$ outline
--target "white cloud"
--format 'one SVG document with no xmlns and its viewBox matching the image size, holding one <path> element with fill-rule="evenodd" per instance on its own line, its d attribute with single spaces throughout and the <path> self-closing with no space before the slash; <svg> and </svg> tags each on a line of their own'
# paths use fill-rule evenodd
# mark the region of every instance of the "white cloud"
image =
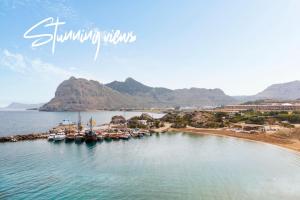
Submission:
<svg viewBox="0 0 300 200">
<path fill-rule="evenodd" d="M 72 70 L 67 70 L 60 67 L 43 61 L 39 59 L 32 59 L 18 53 L 13 53 L 5 49 L 1 52 L 0 57 L 0 65 L 9 69 L 14 72 L 23 74 L 28 76 L 33 75 L 31 76 L 48 77 L 55 79 L 66 79 L 70 77 L 70 76 L 81 77 L 91 79 L 93 78 L 93 76 L 87 73 L 83 72 L 79 72 L 76 68 L 72 68 Z"/>
</svg>

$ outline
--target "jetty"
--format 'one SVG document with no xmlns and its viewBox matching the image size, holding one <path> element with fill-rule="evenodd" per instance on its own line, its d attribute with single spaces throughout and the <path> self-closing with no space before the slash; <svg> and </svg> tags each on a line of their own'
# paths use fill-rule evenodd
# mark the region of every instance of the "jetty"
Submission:
<svg viewBox="0 0 300 200">
<path fill-rule="evenodd" d="M 158 134 L 161 132 L 165 132 L 165 128 L 161 126 L 159 127 L 154 126 L 154 124 L 159 125 L 160 121 L 154 119 L 147 114 L 143 114 L 140 116 L 136 116 L 128 120 L 127 120 L 122 116 L 113 116 L 111 121 L 105 124 L 97 125 L 95 121 L 91 118 L 88 123 L 87 128 L 82 125 L 80 113 L 78 115 L 78 122 L 76 123 L 65 120 L 57 125 L 46 132 L 42 133 L 35 133 L 23 135 L 16 135 L 10 136 L 0 137 L 0 143 L 9 142 L 14 142 L 30 140 L 44 139 L 48 139 L 49 142 L 61 142 L 61 141 L 78 143 L 85 142 L 110 141 L 124 140 L 128 140 L 132 138 L 142 138 L 145 136 L 150 136 L 154 133 Z"/>
</svg>

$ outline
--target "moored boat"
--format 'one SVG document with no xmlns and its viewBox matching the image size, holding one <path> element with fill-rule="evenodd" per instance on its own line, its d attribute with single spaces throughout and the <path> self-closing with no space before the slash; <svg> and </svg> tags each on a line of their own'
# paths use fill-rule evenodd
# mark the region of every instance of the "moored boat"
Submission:
<svg viewBox="0 0 300 200">
<path fill-rule="evenodd" d="M 75 140 L 75 135 L 69 134 L 70 135 L 66 135 L 65 141 L 67 142 L 71 142 Z"/>
<path fill-rule="evenodd" d="M 95 123 L 95 121 L 91 118 L 90 117 L 89 126 L 90 124 L 90 129 L 85 131 L 85 142 L 89 143 L 90 142 L 96 142 L 97 140 L 97 136 L 95 132 L 94 130 L 93 132 L 93 126 Z"/>
<path fill-rule="evenodd" d="M 85 140 L 84 136 L 80 134 L 76 134 L 75 137 L 75 141 L 76 143 L 80 143 L 84 141 Z"/>
<path fill-rule="evenodd" d="M 107 133 L 103 135 L 105 141 L 111 141 L 113 139 L 109 136 L 111 135 Z"/>
<path fill-rule="evenodd" d="M 104 137 L 101 135 L 97 135 L 97 140 L 99 141 L 103 141 Z"/>
<path fill-rule="evenodd" d="M 49 134 L 48 139 L 48 141 L 53 141 L 55 136 L 55 134 L 51 133 L 53 134 Z"/>
<path fill-rule="evenodd" d="M 141 134 L 143 134 L 143 136 L 150 136 L 151 135 L 149 131 L 144 130 L 139 132 Z"/>
<path fill-rule="evenodd" d="M 121 134 L 119 137 L 120 139 L 127 140 L 131 137 L 130 134 Z"/>
<path fill-rule="evenodd" d="M 110 134 L 109 137 L 114 140 L 119 140 L 120 138 L 119 139 L 119 134 L 113 133 L 115 134 Z"/>
<path fill-rule="evenodd" d="M 55 142 L 64 140 L 66 136 L 65 137 L 65 133 L 61 132 L 60 132 L 56 134 L 53 139 Z"/>
</svg>

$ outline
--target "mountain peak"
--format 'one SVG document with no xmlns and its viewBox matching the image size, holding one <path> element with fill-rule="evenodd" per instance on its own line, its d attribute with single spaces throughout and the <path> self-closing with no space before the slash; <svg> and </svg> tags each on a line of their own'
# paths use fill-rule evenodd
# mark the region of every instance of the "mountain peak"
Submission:
<svg viewBox="0 0 300 200">
<path fill-rule="evenodd" d="M 296 99 L 300 98 L 300 83 L 299 79 L 294 81 L 284 83 L 274 84 L 268 87 L 264 90 L 256 95 L 254 95 L 258 98 L 264 98 L 279 99 L 283 99 L 287 100 Z"/>
<path fill-rule="evenodd" d="M 72 76 L 68 79 L 71 80 L 76 80 L 76 77 Z"/>
<path fill-rule="evenodd" d="M 139 82 L 134 79 L 130 77 L 129 77 L 125 79 L 125 82 Z"/>
</svg>

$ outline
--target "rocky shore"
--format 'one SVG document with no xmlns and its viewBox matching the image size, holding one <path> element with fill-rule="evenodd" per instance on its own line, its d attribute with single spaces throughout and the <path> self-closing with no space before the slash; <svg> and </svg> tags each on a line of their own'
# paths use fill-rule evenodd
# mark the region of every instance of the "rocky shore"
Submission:
<svg viewBox="0 0 300 200">
<path fill-rule="evenodd" d="M 47 133 L 33 133 L 31 134 L 22 135 L 18 135 L 8 136 L 0 137 L 0 143 L 11 142 L 15 142 L 29 140 L 46 139 L 47 139 L 48 135 Z"/>
</svg>

